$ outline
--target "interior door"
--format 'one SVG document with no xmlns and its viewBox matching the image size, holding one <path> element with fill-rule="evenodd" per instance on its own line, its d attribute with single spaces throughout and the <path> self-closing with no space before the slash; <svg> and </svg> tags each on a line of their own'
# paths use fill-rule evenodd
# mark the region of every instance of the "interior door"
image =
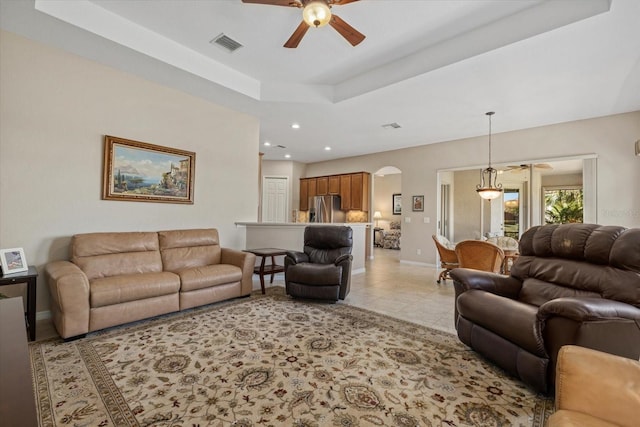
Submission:
<svg viewBox="0 0 640 427">
<path fill-rule="evenodd" d="M 281 223 L 288 222 L 287 214 L 288 210 L 288 177 L 265 177 L 263 183 L 263 205 L 262 218 L 263 222 L 272 222 Z"/>
<path fill-rule="evenodd" d="M 491 236 L 504 236 L 504 193 L 501 193 L 500 196 L 492 200 L 490 204 L 491 213 L 490 218 L 490 227 L 489 232 Z"/>
</svg>

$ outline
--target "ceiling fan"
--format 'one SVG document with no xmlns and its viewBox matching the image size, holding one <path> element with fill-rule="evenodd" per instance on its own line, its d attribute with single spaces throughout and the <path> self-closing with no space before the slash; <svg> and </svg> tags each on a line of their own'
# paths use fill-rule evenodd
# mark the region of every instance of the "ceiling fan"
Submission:
<svg viewBox="0 0 640 427">
<path fill-rule="evenodd" d="M 309 27 L 313 26 L 317 28 L 329 24 L 349 42 L 352 46 L 356 46 L 364 40 L 365 36 L 356 30 L 339 17 L 331 12 L 332 5 L 342 5 L 354 2 L 360 0 L 242 0 L 243 3 L 250 3 L 281 6 L 303 8 L 303 20 L 283 46 L 287 48 L 296 48 L 306 33 Z"/>
<path fill-rule="evenodd" d="M 510 171 L 517 171 L 526 170 L 530 168 L 530 166 L 532 166 L 536 169 L 552 169 L 554 168 L 550 165 L 546 163 L 538 163 L 533 165 L 527 164 L 523 164 L 517 165 L 507 166 L 507 170 Z"/>
</svg>

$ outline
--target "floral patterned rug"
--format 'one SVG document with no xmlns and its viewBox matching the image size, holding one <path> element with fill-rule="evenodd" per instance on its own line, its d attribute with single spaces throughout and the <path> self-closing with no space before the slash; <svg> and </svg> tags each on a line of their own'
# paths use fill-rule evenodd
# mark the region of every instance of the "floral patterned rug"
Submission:
<svg viewBox="0 0 640 427">
<path fill-rule="evenodd" d="M 343 304 L 322 304 L 289 299 L 280 288 L 269 288 L 267 294 L 204 307 L 91 334 L 86 338 L 67 343 L 58 339 L 30 344 L 37 404 L 41 426 L 181 426 L 185 427 L 262 426 L 542 426 L 554 407 L 551 400 L 535 394 L 520 382 L 507 376 L 460 343 L 455 336 Z"/>
</svg>

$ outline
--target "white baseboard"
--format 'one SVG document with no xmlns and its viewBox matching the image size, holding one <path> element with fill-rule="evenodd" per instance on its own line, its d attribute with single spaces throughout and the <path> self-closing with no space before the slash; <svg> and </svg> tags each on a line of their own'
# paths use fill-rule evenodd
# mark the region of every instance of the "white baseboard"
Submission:
<svg viewBox="0 0 640 427">
<path fill-rule="evenodd" d="M 438 268 L 438 266 L 434 264 L 427 263 L 414 261 L 404 260 L 400 260 L 400 263 L 415 265 L 425 266 L 427 267 Z"/>
</svg>

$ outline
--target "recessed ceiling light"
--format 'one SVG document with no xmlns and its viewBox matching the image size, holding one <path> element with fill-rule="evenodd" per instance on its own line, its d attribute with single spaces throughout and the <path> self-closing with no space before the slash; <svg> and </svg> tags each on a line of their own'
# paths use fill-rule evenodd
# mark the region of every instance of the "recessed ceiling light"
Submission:
<svg viewBox="0 0 640 427">
<path fill-rule="evenodd" d="M 264 144 L 264 146 L 271 146 L 271 143 L 267 141 L 265 141 Z"/>
<path fill-rule="evenodd" d="M 331 147 L 327 146 L 325 146 L 324 149 L 326 151 L 330 151 L 331 149 Z"/>
<path fill-rule="evenodd" d="M 283 157 L 287 158 L 291 158 L 291 155 L 289 154 L 285 154 L 285 156 Z"/>
<path fill-rule="evenodd" d="M 292 129 L 299 129 L 300 127 L 301 126 L 297 123 L 293 123 L 291 126 Z"/>
</svg>

